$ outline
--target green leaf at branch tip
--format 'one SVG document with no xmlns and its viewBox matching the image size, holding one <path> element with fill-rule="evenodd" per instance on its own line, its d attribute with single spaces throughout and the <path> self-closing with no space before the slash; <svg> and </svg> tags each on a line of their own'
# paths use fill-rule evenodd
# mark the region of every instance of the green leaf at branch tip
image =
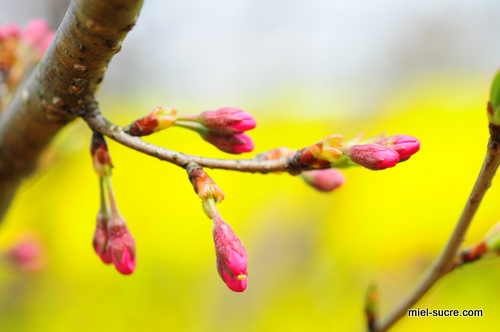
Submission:
<svg viewBox="0 0 500 332">
<path fill-rule="evenodd" d="M 491 114 L 490 121 L 491 122 L 496 125 L 500 125 L 500 70 L 498 70 L 494 78 L 491 86 L 490 95 Z"/>
</svg>

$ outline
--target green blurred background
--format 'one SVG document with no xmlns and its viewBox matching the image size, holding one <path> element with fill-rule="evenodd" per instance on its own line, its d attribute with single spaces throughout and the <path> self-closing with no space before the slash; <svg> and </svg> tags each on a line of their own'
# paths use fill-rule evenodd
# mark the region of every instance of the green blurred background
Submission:
<svg viewBox="0 0 500 332">
<path fill-rule="evenodd" d="M 363 131 L 369 137 L 383 132 L 413 135 L 421 140 L 421 151 L 395 168 L 376 172 L 360 168 L 346 169 L 347 184 L 331 194 L 318 193 L 298 179 L 287 174 L 247 174 L 217 170 L 208 172 L 227 195 L 219 210 L 245 244 L 249 255 L 249 286 L 243 294 L 231 293 L 217 275 L 210 220 L 202 213 L 201 204 L 182 169 L 109 142 L 114 165 L 113 182 L 119 206 L 136 241 L 138 259 L 135 273 L 124 277 L 98 259 L 91 246 L 99 200 L 97 179 L 93 171 L 88 150 L 90 132 L 80 120 L 63 130 L 45 156 L 37 174 L 24 182 L 0 228 L 0 249 L 5 250 L 27 229 L 38 233 L 47 247 L 48 265 L 39 273 L 19 273 L 6 264 L 0 264 L 0 331 L 305 331 L 364 331 L 363 299 L 366 286 L 374 280 L 381 286 L 381 312 L 385 312 L 413 287 L 445 244 L 459 216 L 481 166 L 488 136 L 485 110 L 489 86 L 498 64 L 498 42 L 491 39 L 485 46 L 489 53 L 477 48 L 464 60 L 450 63 L 439 47 L 426 49 L 433 57 L 411 58 L 413 48 L 405 48 L 396 67 L 405 73 L 395 77 L 375 65 L 351 80 L 319 77 L 309 81 L 275 72 L 276 84 L 258 78 L 251 83 L 224 79 L 225 66 L 215 82 L 191 79 L 187 71 L 154 61 L 155 67 L 175 73 L 163 86 L 147 84 L 144 77 L 131 78 L 121 93 L 112 87 L 120 71 L 126 70 L 127 60 L 113 67 L 103 88 L 101 107 L 109 119 L 123 126 L 160 104 L 176 106 L 183 114 L 229 105 L 243 108 L 257 118 L 257 128 L 250 133 L 257 147 L 248 157 L 278 146 L 300 148 L 333 134 L 341 134 L 348 139 Z M 484 309 L 484 318 L 403 318 L 393 331 L 451 330 L 462 331 L 496 331 L 500 321 L 500 307 L 496 296 L 500 294 L 500 260 L 491 258 L 457 270 L 439 282 L 417 305 L 426 309 Z M 224 158 L 229 157 L 202 141 L 197 135 L 174 127 L 145 140 L 182 152 Z M 499 218 L 500 184 L 495 180 L 474 221 L 463 245 L 475 244 Z M 446 18 L 447 2 L 441 0 L 436 22 Z M 148 61 L 147 55 L 131 53 L 139 64 Z M 343 62 L 332 58 L 332 77 Z M 206 88 L 197 95 L 198 87 L 211 87 L 213 82 L 221 91 Z M 159 11 L 154 1 L 143 11 Z M 134 49 L 133 38 L 121 53 Z M 262 83 L 269 91 L 251 89 Z M 144 15 L 138 25 L 149 26 Z M 343 33 L 331 27 L 330 35 Z M 253 42 L 246 35 L 241 44 Z M 468 37 L 483 35 L 472 30 Z M 293 71 L 294 61 L 284 71 Z M 210 60 L 200 67 L 212 67 Z"/>
</svg>

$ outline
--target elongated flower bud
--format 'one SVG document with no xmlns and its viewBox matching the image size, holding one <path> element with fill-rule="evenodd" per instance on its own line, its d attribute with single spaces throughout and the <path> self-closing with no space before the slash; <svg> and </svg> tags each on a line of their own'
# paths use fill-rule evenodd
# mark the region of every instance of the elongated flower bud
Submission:
<svg viewBox="0 0 500 332">
<path fill-rule="evenodd" d="M 376 142 L 376 144 L 389 148 L 397 152 L 399 155 L 400 162 L 408 159 L 414 154 L 419 151 L 420 147 L 420 141 L 412 136 L 404 135 L 392 135 L 394 136 L 389 136 L 381 140 Z"/>
<path fill-rule="evenodd" d="M 399 154 L 395 151 L 389 148 L 376 144 L 365 144 L 363 145 L 354 145 L 348 148 L 346 152 L 349 157 L 351 161 L 371 170 L 380 170 L 388 168 L 393 167 L 399 162 Z"/>
<path fill-rule="evenodd" d="M 213 234 L 215 247 L 217 270 L 221 278 L 232 291 L 239 292 L 243 292 L 247 286 L 247 279 L 248 275 L 247 268 L 248 258 L 246 250 L 241 241 L 235 234 L 229 225 L 223 221 L 218 213 L 213 213 L 214 225 Z"/>
<path fill-rule="evenodd" d="M 222 134 L 235 134 L 244 132 L 255 128 L 256 122 L 254 118 L 249 114 L 238 108 L 230 107 L 226 107 L 215 110 L 205 111 L 192 118 L 196 120 L 196 121 L 204 126 L 204 127 Z"/>
<path fill-rule="evenodd" d="M 107 176 L 111 175 L 111 169 L 113 166 L 106 142 L 104 138 L 101 134 L 97 132 L 93 132 L 90 150 L 93 162 L 93 167 L 96 172 L 101 178 Z"/>
<path fill-rule="evenodd" d="M 252 140 L 248 135 L 244 133 L 234 134 L 233 135 L 227 134 L 223 134 L 213 131 L 209 131 L 207 132 L 200 132 L 204 140 L 212 144 L 220 150 L 228 153 L 235 154 L 240 154 L 252 151 L 254 147 L 254 144 Z"/>
<path fill-rule="evenodd" d="M 119 215 L 114 215 L 108 225 L 107 229 L 109 237 L 107 244 L 107 248 L 108 254 L 117 270 L 121 273 L 125 275 L 131 274 L 134 270 L 136 265 L 136 255 L 135 242 L 127 227 L 124 219 Z"/>
<path fill-rule="evenodd" d="M 302 172 L 300 176 L 305 182 L 314 188 L 319 191 L 326 192 L 330 192 L 336 189 L 345 183 L 346 179 L 345 175 L 340 171 L 336 169 L 330 168 L 332 169 L 315 170 Z"/>
<path fill-rule="evenodd" d="M 146 116 L 135 121 L 124 129 L 131 135 L 136 136 L 145 136 L 173 126 L 176 122 L 177 118 L 177 109 L 169 107 L 158 106 Z"/>
</svg>

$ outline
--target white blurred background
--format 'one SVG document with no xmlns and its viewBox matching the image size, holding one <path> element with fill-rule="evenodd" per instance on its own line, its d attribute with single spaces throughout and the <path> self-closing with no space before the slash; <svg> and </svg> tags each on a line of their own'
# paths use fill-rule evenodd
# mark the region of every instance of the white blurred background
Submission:
<svg viewBox="0 0 500 332">
<path fill-rule="evenodd" d="M 403 85 L 411 85 L 425 77 L 460 76 L 488 81 L 500 64 L 500 0 L 429 0 L 425 1 L 371 0 L 340 1 L 261 0 L 205 1 L 200 0 L 170 1 L 150 0 L 145 2 L 138 23 L 125 41 L 123 49 L 112 62 L 102 92 L 102 96 L 125 96 L 131 93 L 140 93 L 156 99 L 156 103 L 175 104 L 181 101 L 196 100 L 210 106 L 239 105 L 257 101 L 264 103 L 278 99 L 301 105 L 302 111 L 291 110 L 291 112 L 322 116 L 338 112 L 354 115 L 379 109 L 387 93 Z M 12 21 L 25 23 L 35 17 L 44 17 L 50 20 L 55 28 L 62 17 L 68 0 L 0 0 L 0 23 Z"/>
</svg>

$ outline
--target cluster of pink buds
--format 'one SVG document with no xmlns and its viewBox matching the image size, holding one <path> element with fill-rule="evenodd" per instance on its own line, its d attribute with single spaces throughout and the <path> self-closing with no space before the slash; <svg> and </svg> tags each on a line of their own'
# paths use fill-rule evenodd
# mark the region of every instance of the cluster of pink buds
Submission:
<svg viewBox="0 0 500 332">
<path fill-rule="evenodd" d="M 0 110 L 7 101 L 7 97 L 10 97 L 23 78 L 24 75 L 39 62 L 54 37 L 55 32 L 51 30 L 47 22 L 42 19 L 34 19 L 23 31 L 17 24 L 9 24 L 0 26 L 0 91 L 5 90 L 5 92 L 0 92 Z"/>
<path fill-rule="evenodd" d="M 100 209 L 96 219 L 96 227 L 93 239 L 93 248 L 97 254 L 105 264 L 113 263 L 116 269 L 121 273 L 126 275 L 130 274 L 134 271 L 136 263 L 136 252 L 134 239 L 130 233 L 124 219 L 118 210 L 111 182 L 111 171 L 112 165 L 106 142 L 104 138 L 101 134 L 94 132 L 92 137 L 91 148 L 91 154 L 94 168 L 99 177 L 100 189 Z"/>
<path fill-rule="evenodd" d="M 221 217 L 215 204 L 224 200 L 224 195 L 220 189 L 205 171 L 197 165 L 193 164 L 188 164 L 187 171 L 191 182 L 195 191 L 202 200 L 204 211 L 209 218 L 213 220 L 213 235 L 216 257 L 216 265 L 218 273 L 229 289 L 236 292 L 242 292 L 246 289 L 248 273 L 247 271 L 248 257 L 246 250 L 241 241 L 235 234 L 231 227 Z"/>
<path fill-rule="evenodd" d="M 330 192 L 338 188 L 344 184 L 346 180 L 345 175 L 339 170 L 335 168 L 306 171 L 301 172 L 299 175 L 307 184 L 319 191 L 324 192 Z M 266 152 L 258 154 L 254 159 L 261 160 L 271 160 L 294 155 L 297 151 L 284 147 L 270 150 Z"/>
<path fill-rule="evenodd" d="M 226 107 L 215 110 L 209 110 L 193 115 L 178 115 L 175 108 L 166 108 L 159 106 L 146 116 L 135 121 L 123 129 L 128 133 L 135 136 L 145 136 L 169 127 L 174 126 L 190 129 L 198 133 L 202 138 L 222 151 L 233 154 L 239 154 L 249 152 L 253 150 L 254 144 L 251 138 L 244 132 L 253 129 L 256 125 L 256 121 L 251 115 L 238 108 Z"/>
<path fill-rule="evenodd" d="M 342 136 L 338 135 L 330 136 L 315 144 L 298 151 L 294 158 L 294 163 L 301 169 L 320 169 L 332 167 L 346 167 L 352 165 L 352 163 L 357 164 L 372 170 L 380 170 L 393 167 L 398 163 L 407 160 L 420 149 L 420 144 L 419 140 L 413 137 L 405 135 L 396 135 L 387 137 L 379 136 L 374 137 L 361 142 L 352 141 L 345 143 Z"/>
</svg>

